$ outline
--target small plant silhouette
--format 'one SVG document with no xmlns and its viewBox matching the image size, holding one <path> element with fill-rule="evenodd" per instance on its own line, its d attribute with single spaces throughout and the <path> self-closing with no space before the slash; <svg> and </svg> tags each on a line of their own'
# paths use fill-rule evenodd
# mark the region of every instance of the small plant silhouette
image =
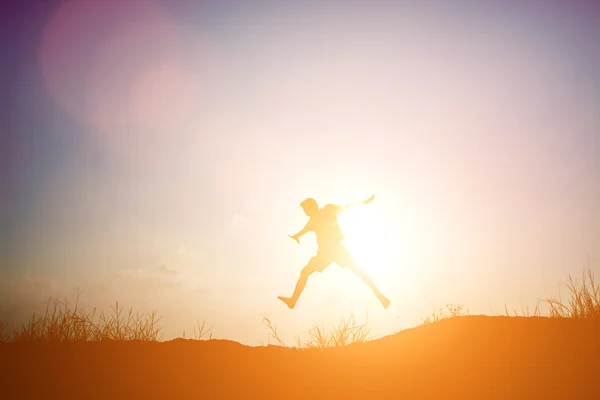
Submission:
<svg viewBox="0 0 600 400">
<path fill-rule="evenodd" d="M 286 343 L 282 340 L 277 332 L 277 329 L 275 325 L 273 325 L 268 317 L 264 317 L 262 321 L 262 324 L 266 326 L 270 331 L 271 333 L 270 337 L 274 339 L 278 344 L 279 346 L 286 347 Z"/>
<path fill-rule="evenodd" d="M 538 303 L 533 310 L 531 312 L 529 306 L 523 307 L 521 304 L 521 311 L 520 313 L 515 309 L 513 307 L 512 316 L 533 317 L 537 317 L 541 315 L 539 305 Z M 509 311 L 507 306 L 505 304 L 505 315 L 507 316 L 511 316 L 511 312 Z"/>
<path fill-rule="evenodd" d="M 452 318 L 467 315 L 469 315 L 470 311 L 469 309 L 464 310 L 464 305 L 460 304 L 447 304 L 446 306 L 440 309 L 434 309 L 434 311 L 430 316 L 423 320 L 421 325 L 431 324 L 447 318 Z"/>
<path fill-rule="evenodd" d="M 202 340 L 203 337 L 210 333 L 208 340 L 211 340 L 213 337 L 212 330 L 214 327 L 205 330 L 205 322 L 207 321 L 204 321 L 200 324 L 199 320 L 196 320 L 196 325 L 193 329 L 193 338 L 196 340 Z M 182 336 L 185 340 L 186 336 L 186 335 L 185 331 L 184 329 Z"/>
</svg>

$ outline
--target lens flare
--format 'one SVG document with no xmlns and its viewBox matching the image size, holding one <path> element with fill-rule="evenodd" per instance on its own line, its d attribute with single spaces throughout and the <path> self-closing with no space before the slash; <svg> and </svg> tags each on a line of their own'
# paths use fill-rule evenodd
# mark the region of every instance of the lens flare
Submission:
<svg viewBox="0 0 600 400">
<path fill-rule="evenodd" d="M 195 120 L 202 98 L 201 83 L 192 68 L 201 70 L 197 65 L 204 57 L 185 54 L 182 32 L 168 13 L 158 3 L 148 0 L 125 0 L 117 2 L 98 0 L 71 0 L 62 4 L 44 29 L 39 54 L 40 67 L 45 85 L 50 95 L 60 107 L 95 133 L 95 140 L 109 147 L 111 151 L 133 159 L 147 159 L 184 146 L 190 141 L 190 132 L 198 125 Z M 195 45 L 193 52 L 202 53 Z"/>
</svg>

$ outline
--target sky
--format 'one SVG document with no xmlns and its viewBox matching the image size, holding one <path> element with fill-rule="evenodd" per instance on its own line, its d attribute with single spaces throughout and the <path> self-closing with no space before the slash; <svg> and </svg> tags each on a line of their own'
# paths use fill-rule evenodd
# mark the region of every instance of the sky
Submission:
<svg viewBox="0 0 600 400">
<path fill-rule="evenodd" d="M 580 277 L 585 267 L 600 270 L 600 7 L 593 1 L 347 1 L 28 0 L 1 3 L 0 20 L 0 320 L 15 326 L 43 310 L 48 298 L 71 299 L 81 290 L 80 307 L 110 311 L 115 302 L 142 312 L 158 310 L 166 340 L 191 332 L 197 321 L 205 321 L 216 337 L 254 345 L 269 342 L 269 332 L 260 322 L 267 316 L 287 342 L 316 324 L 328 327 L 353 314 L 359 322 L 369 320 L 374 338 L 412 327 L 445 304 L 462 304 L 473 314 L 504 314 L 505 307 L 522 312 L 546 297 L 565 293 L 568 276 Z M 385 311 L 366 286 L 336 264 L 312 276 L 294 311 L 277 300 L 277 295 L 290 295 L 302 267 L 317 250 L 314 235 L 303 236 L 300 246 L 288 237 L 308 222 L 298 203 L 311 196 L 322 205 L 351 203 L 373 195 L 377 197 L 371 205 L 352 209 L 340 218 L 349 250 L 393 304 Z"/>
</svg>

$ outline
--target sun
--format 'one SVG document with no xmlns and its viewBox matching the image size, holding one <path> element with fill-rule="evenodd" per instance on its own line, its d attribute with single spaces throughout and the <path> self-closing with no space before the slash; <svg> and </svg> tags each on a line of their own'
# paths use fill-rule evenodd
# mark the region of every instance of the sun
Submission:
<svg viewBox="0 0 600 400">
<path fill-rule="evenodd" d="M 384 275 L 389 268 L 396 263 L 397 259 L 398 249 L 401 243 L 400 238 L 394 236 L 388 221 L 384 217 L 378 208 L 366 206 L 368 207 L 357 207 L 349 210 L 340 216 L 339 222 L 346 238 L 344 242 L 345 247 L 349 250 L 359 267 L 373 275 Z"/>
</svg>

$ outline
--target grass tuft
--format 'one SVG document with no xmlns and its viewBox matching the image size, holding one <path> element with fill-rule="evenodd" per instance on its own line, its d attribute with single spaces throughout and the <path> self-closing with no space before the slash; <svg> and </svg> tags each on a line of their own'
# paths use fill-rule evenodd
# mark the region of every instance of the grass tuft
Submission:
<svg viewBox="0 0 600 400">
<path fill-rule="evenodd" d="M 583 276 L 581 281 L 573 279 L 570 274 L 567 288 L 570 293 L 570 297 L 567 301 L 563 301 L 560 295 L 557 297 L 551 297 L 544 300 L 549 306 L 549 317 L 583 319 L 600 318 L 600 284 L 596 283 L 592 270 L 589 268 L 583 272 Z"/>
<path fill-rule="evenodd" d="M 97 315 L 95 307 L 90 315 L 79 307 L 79 299 L 81 294 L 78 290 L 74 303 L 70 304 L 67 299 L 63 302 L 49 298 L 44 315 L 40 316 L 33 315 L 28 323 L 13 331 L 12 340 L 16 342 L 31 341 L 70 342 L 82 341 L 95 342 L 107 340 L 123 340 L 160 341 L 162 337 L 161 328 L 158 324 L 160 320 L 155 311 L 147 315 L 134 312 L 132 308 L 126 310 L 116 302 L 111 314 L 107 315 L 103 313 Z"/>
<path fill-rule="evenodd" d="M 328 330 L 315 324 L 309 331 L 307 336 L 304 340 L 299 336 L 296 337 L 296 347 L 303 349 L 315 348 L 322 349 L 332 347 L 341 347 L 349 345 L 353 343 L 362 343 L 369 340 L 370 327 L 368 323 L 358 324 L 353 314 L 348 318 L 343 320 L 337 325 Z M 268 317 L 264 317 L 262 322 L 271 332 L 270 338 L 274 338 L 279 346 L 286 347 L 286 345 L 277 332 L 277 328 L 272 323 Z"/>
<path fill-rule="evenodd" d="M 308 338 L 302 341 L 299 335 L 296 339 L 296 343 L 299 348 L 318 348 L 320 349 L 332 347 L 343 347 L 355 343 L 363 343 L 371 339 L 369 336 L 370 328 L 368 322 L 358 325 L 352 313 L 349 318 L 341 320 L 337 326 L 333 326 L 329 332 L 315 324 L 308 332 Z"/>
</svg>

